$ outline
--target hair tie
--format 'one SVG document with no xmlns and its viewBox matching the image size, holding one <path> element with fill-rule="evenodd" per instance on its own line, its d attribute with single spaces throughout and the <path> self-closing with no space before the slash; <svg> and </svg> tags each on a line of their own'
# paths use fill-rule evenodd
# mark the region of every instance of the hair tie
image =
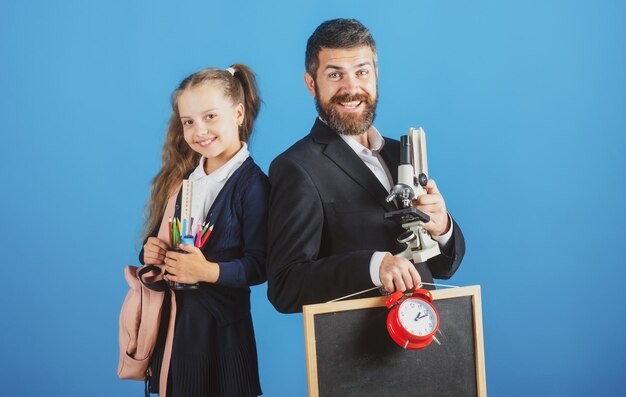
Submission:
<svg viewBox="0 0 626 397">
<path fill-rule="evenodd" d="M 226 71 L 228 71 L 233 77 L 235 73 L 235 69 L 231 67 L 227 68 Z"/>
</svg>

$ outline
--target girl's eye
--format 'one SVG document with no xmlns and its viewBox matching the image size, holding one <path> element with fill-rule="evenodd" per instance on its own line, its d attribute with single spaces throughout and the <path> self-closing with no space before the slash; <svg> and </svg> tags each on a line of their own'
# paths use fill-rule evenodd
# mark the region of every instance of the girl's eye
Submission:
<svg viewBox="0 0 626 397">
<path fill-rule="evenodd" d="M 211 120 L 215 118 L 217 116 L 213 114 L 208 114 L 204 117 L 208 120 Z"/>
<path fill-rule="evenodd" d="M 184 120 L 182 124 L 183 124 L 184 127 L 189 126 L 193 123 L 191 120 Z"/>
</svg>

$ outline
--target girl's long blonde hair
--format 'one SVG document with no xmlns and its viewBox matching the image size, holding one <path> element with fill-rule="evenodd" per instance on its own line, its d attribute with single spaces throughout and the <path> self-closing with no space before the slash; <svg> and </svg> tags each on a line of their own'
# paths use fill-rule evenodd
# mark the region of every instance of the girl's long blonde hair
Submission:
<svg viewBox="0 0 626 397">
<path fill-rule="evenodd" d="M 241 64 L 231 65 L 233 71 L 211 68 L 204 69 L 185 78 L 171 96 L 172 113 L 169 121 L 162 153 L 162 167 L 153 180 L 151 186 L 151 194 L 146 206 L 147 217 L 144 232 L 144 238 L 148 237 L 160 225 L 168 198 L 173 194 L 180 183 L 198 164 L 201 155 L 191 149 L 184 139 L 184 135 L 178 107 L 178 99 L 181 93 L 188 89 L 207 83 L 217 83 L 223 90 L 225 97 L 230 99 L 234 105 L 244 103 L 244 122 L 239 128 L 240 141 L 248 142 L 253 129 L 253 125 L 260 109 L 260 101 L 254 73 L 248 66 Z"/>
</svg>

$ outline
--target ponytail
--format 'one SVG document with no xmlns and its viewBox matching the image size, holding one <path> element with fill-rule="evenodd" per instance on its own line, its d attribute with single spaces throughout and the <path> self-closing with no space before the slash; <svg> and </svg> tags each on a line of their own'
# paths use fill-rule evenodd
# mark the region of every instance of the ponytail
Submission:
<svg viewBox="0 0 626 397">
<path fill-rule="evenodd" d="M 255 75 L 249 67 L 243 64 L 235 64 L 230 67 L 234 70 L 233 77 L 240 82 L 243 95 L 241 99 L 245 109 L 244 116 L 244 120 L 239 130 L 240 141 L 247 142 L 252 133 L 254 122 L 260 110 L 260 105 L 261 101 L 258 92 Z"/>
</svg>

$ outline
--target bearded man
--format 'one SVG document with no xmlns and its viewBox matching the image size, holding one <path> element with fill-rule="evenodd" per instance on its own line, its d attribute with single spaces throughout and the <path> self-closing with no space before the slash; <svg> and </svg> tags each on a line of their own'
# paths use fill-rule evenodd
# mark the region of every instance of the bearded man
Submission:
<svg viewBox="0 0 626 397">
<path fill-rule="evenodd" d="M 310 133 L 276 158 L 270 166 L 269 175 L 271 187 L 268 227 L 268 297 L 277 310 L 286 313 L 302 311 L 302 305 L 324 302 L 378 286 L 390 292 L 417 288 L 421 282 L 432 283 L 434 278 L 448 279 L 456 272 L 464 255 L 465 245 L 461 230 L 448 213 L 442 196 L 433 180 L 428 181 L 425 194 L 414 201 L 414 206 L 431 217 L 425 227 L 440 246 L 441 254 L 415 265 L 406 259 L 392 256 L 405 248 L 395 240 L 404 230 L 397 222 L 385 219 L 384 213 L 398 209 L 385 200 L 396 181 L 400 152 L 399 141 L 382 137 L 373 125 L 377 102 L 377 54 L 376 45 L 368 29 L 358 21 L 350 19 L 336 19 L 322 23 L 309 38 L 306 51 L 304 81 L 315 101 L 319 116 L 315 121 Z M 361 297 L 379 295 L 379 291 L 375 289 Z"/>
</svg>

